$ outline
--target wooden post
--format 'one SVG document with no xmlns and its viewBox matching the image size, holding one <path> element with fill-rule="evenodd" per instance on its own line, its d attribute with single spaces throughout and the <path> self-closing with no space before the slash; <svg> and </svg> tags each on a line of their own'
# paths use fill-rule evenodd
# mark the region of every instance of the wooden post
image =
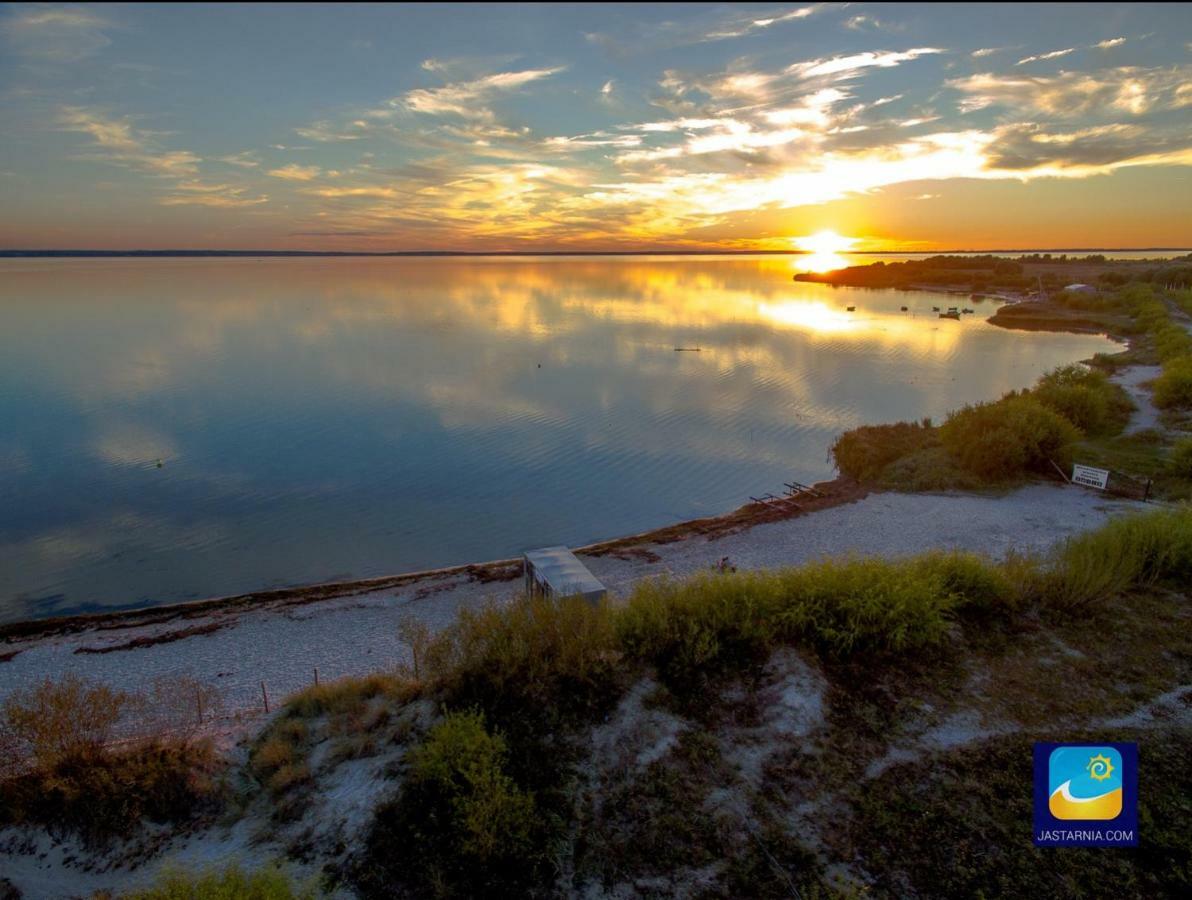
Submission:
<svg viewBox="0 0 1192 900">
<path fill-rule="evenodd" d="M 268 695 L 266 689 L 265 683 L 262 680 L 261 684 L 262 696 L 263 696 L 265 712 L 269 713 L 270 711 Z"/>
<path fill-rule="evenodd" d="M 1151 491 L 1152 485 L 1152 480 L 1148 478 L 1145 490 L 1143 500 L 1143 502 L 1147 502 L 1149 499 L 1149 495 Z"/>
<path fill-rule="evenodd" d="M 198 723 L 200 726 L 203 722 L 202 695 L 200 691 L 196 691 L 198 718 Z"/>
<path fill-rule="evenodd" d="M 319 685 L 319 681 L 318 668 L 314 666 L 314 683 L 316 687 Z"/>
</svg>

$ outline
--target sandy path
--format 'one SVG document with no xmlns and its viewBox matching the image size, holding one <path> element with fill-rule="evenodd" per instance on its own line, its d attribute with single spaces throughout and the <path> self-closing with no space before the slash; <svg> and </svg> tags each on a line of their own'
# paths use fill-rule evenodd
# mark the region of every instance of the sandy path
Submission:
<svg viewBox="0 0 1192 900">
<path fill-rule="evenodd" d="M 1110 381 L 1120 385 L 1125 389 L 1137 407 L 1123 433 L 1132 434 L 1147 429 L 1159 427 L 1159 411 L 1153 404 L 1150 390 L 1141 386 L 1145 383 L 1158 377 L 1162 371 L 1161 366 L 1145 366 L 1139 365 L 1126 368 L 1110 377 Z"/>
<path fill-rule="evenodd" d="M 0 700 L 13 689 L 70 671 L 132 691 L 148 686 L 156 676 L 183 674 L 220 687 L 229 710 L 260 708 L 262 680 L 273 702 L 312 683 L 316 666 L 321 680 L 368 672 L 396 664 L 405 654 L 396 637 L 398 619 L 409 614 L 436 630 L 451 622 L 462 608 L 512 597 L 521 581 L 481 583 L 459 574 L 427 578 L 395 588 L 295 605 L 271 603 L 234 611 L 222 610 L 180 622 L 42 637 L 9 645 L 18 655 L 0 665 Z M 1009 548 L 1038 549 L 1077 532 L 1098 526 L 1113 514 L 1142 505 L 1113 499 L 1076 487 L 1034 485 L 1000 497 L 959 494 L 922 495 L 878 493 L 854 503 L 712 539 L 701 537 L 646 547 L 657 559 L 602 557 L 584 560 L 615 596 L 624 597 L 638 579 L 666 574 L 683 575 L 711 566 L 726 555 L 740 570 L 792 565 L 834 554 L 897 556 L 934 548 L 962 548 L 1001 557 Z M 131 639 L 209 625 L 219 629 L 163 644 L 99 654 L 77 653 L 78 648 L 123 644 Z"/>
</svg>

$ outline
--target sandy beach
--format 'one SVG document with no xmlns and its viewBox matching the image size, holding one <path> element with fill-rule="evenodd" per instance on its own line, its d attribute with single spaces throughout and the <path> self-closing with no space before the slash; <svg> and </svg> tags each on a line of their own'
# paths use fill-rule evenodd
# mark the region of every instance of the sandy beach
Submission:
<svg viewBox="0 0 1192 900">
<path fill-rule="evenodd" d="M 519 579 L 487 580 L 466 569 L 449 574 L 431 574 L 375 590 L 345 589 L 341 595 L 271 601 L 221 608 L 182 619 L 121 626 L 119 618 L 103 620 L 94 627 L 67 634 L 51 634 L 15 640 L 4 647 L 9 660 L 0 664 L 0 698 L 41 678 L 72 672 L 127 690 L 146 689 L 156 677 L 183 675 L 219 687 L 229 718 L 219 726 L 228 734 L 241 731 L 263 712 L 262 682 L 272 704 L 314 682 L 316 668 L 322 681 L 391 667 L 405 658 L 396 630 L 402 617 L 414 617 L 435 631 L 450 623 L 462 609 L 510 599 L 521 588 Z M 874 493 L 850 503 L 717 536 L 693 534 L 682 540 L 645 544 L 600 556 L 580 556 L 609 589 L 614 602 L 627 596 L 639 580 L 663 576 L 683 576 L 714 567 L 723 557 L 742 570 L 790 566 L 824 557 L 850 554 L 895 557 L 934 548 L 970 550 L 1001 558 L 1008 550 L 1035 551 L 1144 504 L 1113 499 L 1079 487 L 1039 484 L 1001 495 Z"/>
</svg>

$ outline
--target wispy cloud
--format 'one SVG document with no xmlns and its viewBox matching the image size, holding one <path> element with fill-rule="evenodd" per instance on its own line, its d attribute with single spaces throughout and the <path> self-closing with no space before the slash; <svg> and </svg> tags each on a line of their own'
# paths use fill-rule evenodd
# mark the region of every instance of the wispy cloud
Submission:
<svg viewBox="0 0 1192 900">
<path fill-rule="evenodd" d="M 329 142 L 354 141 L 368 136 L 370 129 L 369 123 L 362 119 L 356 119 L 342 125 L 337 125 L 328 121 L 318 121 L 306 126 L 295 128 L 295 132 L 306 139 L 325 143 Z"/>
<path fill-rule="evenodd" d="M 0 29 L 10 46 L 20 55 L 52 63 L 70 63 L 93 55 L 112 44 L 106 32 L 114 28 L 114 23 L 91 7 L 38 5 L 14 5 L 10 14 L 0 19 Z"/>
<path fill-rule="evenodd" d="M 1066 118 L 1101 110 L 1124 112 L 1139 116 L 1155 106 L 1177 108 L 1179 104 L 1179 90 L 1192 76 L 1192 65 L 1167 68 L 1121 67 L 1096 73 L 1064 72 L 1051 76 L 1006 75 L 985 73 L 948 81 L 947 86 L 962 93 L 961 112 L 970 112 L 992 106 L 1003 106 Z"/>
<path fill-rule="evenodd" d="M 1126 37 L 1116 37 L 1118 38 L 1109 39 L 1101 41 L 1093 45 L 1095 48 L 1102 49 L 1108 49 L 1122 45 L 1126 42 Z"/>
<path fill-rule="evenodd" d="M 65 130 L 88 134 L 92 138 L 98 158 L 156 175 L 171 176 L 187 176 L 197 173 L 200 158 L 190 151 L 159 149 L 152 133 L 136 129 L 128 118 L 112 118 L 100 112 L 77 106 L 61 107 L 58 120 Z"/>
<path fill-rule="evenodd" d="M 321 174 L 322 170 L 319 166 L 304 166 L 292 163 L 267 171 L 269 176 L 287 180 L 307 182 L 315 179 Z"/>
<path fill-rule="evenodd" d="M 398 102 L 390 102 L 394 106 L 400 105 L 409 111 L 433 116 L 452 115 L 467 119 L 491 120 L 494 113 L 484 105 L 497 95 L 513 92 L 529 84 L 549 77 L 563 71 L 562 66 L 497 73 L 467 81 L 451 83 L 437 88 L 425 88 L 412 90 L 403 95 Z"/>
<path fill-rule="evenodd" d="M 1063 57 L 1075 52 L 1076 48 L 1068 48 L 1057 50 L 1037 55 L 1027 56 L 1017 61 L 1015 65 L 1019 66 L 1038 61 L 1045 61 Z"/>
<path fill-rule="evenodd" d="M 805 78 L 852 73 L 869 67 L 890 68 L 926 55 L 945 53 L 943 49 L 926 47 L 911 49 L 899 52 L 889 51 L 870 51 L 846 56 L 814 60 L 793 64 L 787 70 Z"/>
<path fill-rule="evenodd" d="M 254 168 L 259 167 L 260 163 L 255 154 L 250 151 L 244 151 L 244 152 L 217 157 L 216 161 L 243 168 Z"/>
<path fill-rule="evenodd" d="M 158 199 L 159 205 L 170 206 L 199 206 L 215 208 L 239 208 L 259 205 L 268 201 L 268 197 L 264 195 L 253 197 L 246 196 L 247 188 L 225 183 L 209 183 L 196 179 L 179 182 L 175 185 L 174 192 Z"/>
</svg>

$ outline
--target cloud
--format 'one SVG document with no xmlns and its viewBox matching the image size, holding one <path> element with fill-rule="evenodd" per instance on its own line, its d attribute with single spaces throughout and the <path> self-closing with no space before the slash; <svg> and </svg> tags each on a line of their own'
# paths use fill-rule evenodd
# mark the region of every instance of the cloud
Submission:
<svg viewBox="0 0 1192 900">
<path fill-rule="evenodd" d="M 945 53 L 941 48 L 913 48 L 902 52 L 884 51 L 869 51 L 848 56 L 814 60 L 793 64 L 786 70 L 803 78 L 834 75 L 847 75 L 862 69 L 872 67 L 889 68 L 925 55 Z"/>
<path fill-rule="evenodd" d="M 267 202 L 269 198 L 264 195 L 253 197 L 245 196 L 247 188 L 225 183 L 207 183 L 195 178 L 177 183 L 174 188 L 175 193 L 159 198 L 158 203 L 165 206 L 198 206 L 218 208 L 236 208 L 254 206 Z"/>
<path fill-rule="evenodd" d="M 1107 49 L 1119 46 L 1125 43 L 1126 38 L 1122 37 L 1104 40 L 1092 45 L 1096 48 L 1101 49 Z"/>
<path fill-rule="evenodd" d="M 996 105 L 1068 118 L 1101 111 L 1123 111 L 1137 116 L 1154 107 L 1178 108 L 1179 88 L 1192 79 L 1192 66 L 1177 66 L 1169 68 L 1120 67 L 1095 73 L 1064 72 L 1051 76 L 1002 75 L 985 73 L 948 81 L 947 86 L 965 95 L 960 104 L 961 112 L 971 112 Z"/>
<path fill-rule="evenodd" d="M 412 112 L 433 116 L 452 115 L 467 119 L 491 120 L 494 114 L 482 104 L 499 94 L 515 91 L 526 85 L 550 77 L 564 70 L 562 66 L 542 69 L 532 69 L 492 74 L 469 81 L 451 83 L 438 88 L 415 89 L 404 94 L 399 101 L 391 101 L 391 105 L 399 105 Z"/>
<path fill-rule="evenodd" d="M 1075 52 L 1076 48 L 1067 48 L 1065 49 L 1052 51 L 1044 54 L 1028 56 L 1017 61 L 1015 65 L 1019 66 L 1033 62 L 1050 60 L 1063 57 Z"/>
<path fill-rule="evenodd" d="M 96 155 L 104 160 L 155 175 L 170 176 L 185 176 L 197 173 L 200 158 L 189 151 L 157 149 L 153 133 L 135 129 L 127 117 L 117 119 L 84 107 L 67 106 L 60 108 L 58 120 L 65 130 L 88 134 L 99 149 Z"/>
<path fill-rule="evenodd" d="M 1098 171 L 1139 164 L 1187 164 L 1192 162 L 1192 142 L 1183 128 L 1146 127 L 1131 123 L 1114 123 L 1078 129 L 1070 132 L 1050 132 L 1044 126 L 1033 124 L 1012 125 L 998 129 L 988 149 L 990 168 L 1015 171 L 1026 170 L 1054 172 L 1094 170 Z"/>
<path fill-rule="evenodd" d="M 245 151 L 240 153 L 217 157 L 216 161 L 243 168 L 255 168 L 261 164 L 252 151 Z"/>
<path fill-rule="evenodd" d="M 15 7 L 11 14 L 0 20 L 0 30 L 17 53 L 30 58 L 53 63 L 70 63 L 92 56 L 112 43 L 104 32 L 114 27 L 113 23 L 96 12 L 92 7 L 70 6 L 30 5 Z"/>
<path fill-rule="evenodd" d="M 652 54 L 663 50 L 745 37 L 763 32 L 771 27 L 805 19 L 825 8 L 826 4 L 818 3 L 793 9 L 781 8 L 769 12 L 733 11 L 726 14 L 719 10 L 709 13 L 694 13 L 678 19 L 646 24 L 636 23 L 632 29 L 614 33 L 594 32 L 584 35 L 589 42 L 599 46 L 615 58 L 642 53 Z"/>
<path fill-rule="evenodd" d="M 367 137 L 370 129 L 369 123 L 363 120 L 358 119 L 350 122 L 345 125 L 339 126 L 327 121 L 319 121 L 303 127 L 295 128 L 295 132 L 306 139 L 318 142 L 329 142 L 352 141 Z"/>
<path fill-rule="evenodd" d="M 975 58 L 983 58 L 1014 48 L 1008 47 L 991 47 L 989 48 L 981 48 L 976 50 L 971 53 L 971 56 Z"/>
<path fill-rule="evenodd" d="M 267 171 L 268 176 L 295 181 L 310 181 L 318 177 L 322 171 L 319 166 L 303 166 L 293 163 Z"/>
<path fill-rule="evenodd" d="M 769 28 L 774 25 L 806 18 L 812 15 L 820 9 L 822 5 L 818 5 L 805 7 L 755 18 L 748 18 L 743 14 L 703 33 L 695 42 L 708 42 L 740 37 Z"/>
</svg>

